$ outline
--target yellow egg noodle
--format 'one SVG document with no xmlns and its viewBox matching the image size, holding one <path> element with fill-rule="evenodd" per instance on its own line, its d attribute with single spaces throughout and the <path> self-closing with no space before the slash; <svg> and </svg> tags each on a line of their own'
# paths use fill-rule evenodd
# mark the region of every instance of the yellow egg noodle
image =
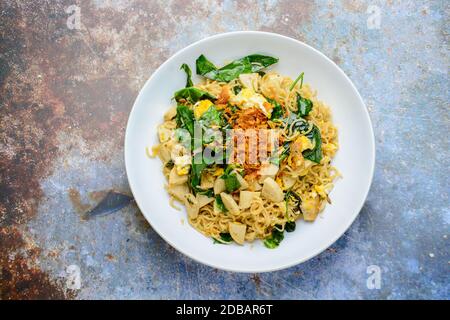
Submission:
<svg viewBox="0 0 450 320">
<path fill-rule="evenodd" d="M 164 114 L 164 121 L 158 128 L 159 144 L 153 147 L 154 154 L 159 156 L 163 163 L 163 170 L 168 182 L 166 188 L 170 196 L 171 206 L 175 200 L 185 206 L 190 225 L 216 242 L 225 244 L 233 241 L 239 244 L 261 238 L 267 248 L 277 248 L 284 236 L 284 231 L 291 232 L 295 230 L 295 221 L 302 219 L 311 223 L 331 200 L 328 196 L 339 173 L 330 163 L 338 149 L 337 128 L 333 125 L 330 108 L 317 99 L 317 93 L 303 82 L 303 73 L 295 80 L 272 71 L 262 71 L 279 60 L 275 58 L 255 54 L 234 61 L 219 69 L 202 55 L 196 62 L 196 72 L 204 79 L 198 84 L 192 84 L 190 68 L 186 65 L 182 66 L 188 77 L 186 87 L 174 93 L 176 104 Z M 193 139 L 196 122 L 204 131 L 209 129 L 222 132 L 219 137 L 225 136 L 225 130 L 273 132 L 271 136 L 260 134 L 252 141 L 247 134 L 238 144 L 234 135 L 224 142 L 219 139 Z M 196 152 L 208 149 L 226 161 L 210 163 L 205 160 L 195 162 L 191 147 Z M 186 140 L 178 133 L 181 128 L 190 134 Z M 250 155 L 260 156 L 256 162 Z"/>
</svg>

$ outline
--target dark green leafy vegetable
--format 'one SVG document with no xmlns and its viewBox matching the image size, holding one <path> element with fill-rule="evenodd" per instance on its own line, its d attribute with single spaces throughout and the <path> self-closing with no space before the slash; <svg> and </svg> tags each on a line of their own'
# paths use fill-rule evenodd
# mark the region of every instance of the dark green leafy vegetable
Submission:
<svg viewBox="0 0 450 320">
<path fill-rule="evenodd" d="M 240 188 L 241 186 L 241 185 L 236 176 L 236 173 L 232 173 L 234 174 L 224 174 L 221 178 L 225 180 L 225 187 L 227 192 L 230 193 Z"/>
<path fill-rule="evenodd" d="M 186 106 L 182 105 L 178 105 L 177 108 L 177 113 L 176 118 L 178 128 L 182 128 L 187 129 L 192 138 L 194 135 L 194 114 L 192 110 L 191 110 Z"/>
<path fill-rule="evenodd" d="M 264 240 L 264 244 L 267 248 L 272 249 L 273 249 L 279 246 L 279 245 L 284 238 L 284 233 L 276 228 L 280 228 L 280 226 L 276 226 L 273 230 L 271 235 Z"/>
<path fill-rule="evenodd" d="M 314 125 L 312 130 L 308 133 L 305 135 L 313 142 L 314 148 L 310 150 L 306 150 L 302 152 L 304 158 L 312 161 L 319 164 L 322 158 L 322 143 L 320 131 L 317 126 Z"/>
<path fill-rule="evenodd" d="M 239 60 L 246 59 L 247 57 L 252 66 L 252 73 L 258 72 L 265 68 L 278 62 L 279 59 L 273 57 L 256 54 L 255 54 L 247 56 Z"/>
<path fill-rule="evenodd" d="M 196 194 L 200 194 L 205 195 L 208 197 L 212 197 L 214 196 L 214 192 L 213 189 L 202 189 L 198 187 L 196 187 Z"/>
<path fill-rule="evenodd" d="M 271 120 L 280 119 L 283 117 L 284 113 L 282 106 L 275 100 L 273 99 L 267 98 L 268 102 L 272 104 L 273 106 L 271 117 Z"/>
<path fill-rule="evenodd" d="M 232 242 L 232 238 L 230 234 L 228 233 L 220 233 L 220 239 L 213 238 L 213 242 L 216 244 L 228 244 Z"/>
<path fill-rule="evenodd" d="M 201 174 L 203 170 L 207 167 L 207 165 L 202 158 L 202 163 L 195 163 L 196 158 L 194 155 L 191 167 L 190 178 L 190 184 L 193 190 L 193 191 L 197 191 L 201 181 Z M 201 158 L 201 153 L 199 155 Z"/>
<path fill-rule="evenodd" d="M 303 97 L 299 94 L 297 93 L 296 99 L 297 103 L 297 114 L 301 117 L 305 117 L 309 114 L 313 107 L 313 105 L 312 101 L 308 99 Z"/>
<path fill-rule="evenodd" d="M 290 141 L 283 143 L 283 149 L 281 153 L 278 157 L 276 156 L 270 160 L 270 162 L 276 165 L 278 165 L 285 159 L 289 156 L 290 150 Z"/>
<path fill-rule="evenodd" d="M 289 89 L 291 92 L 292 90 L 298 82 L 300 80 L 301 80 L 300 87 L 301 88 L 302 88 L 304 75 L 304 72 L 302 72 L 295 80 L 291 85 Z"/>
<path fill-rule="evenodd" d="M 234 164 L 228 164 L 225 169 L 224 171 L 224 175 L 229 175 L 232 171 L 236 169 L 237 170 L 238 168 L 239 167 Z"/>
<path fill-rule="evenodd" d="M 210 127 L 213 125 L 220 126 L 222 123 L 222 114 L 216 107 L 212 105 L 208 109 L 201 117 L 200 120 L 205 126 Z"/>
<path fill-rule="evenodd" d="M 290 190 L 285 193 L 286 210 L 286 214 L 289 208 L 290 209 L 291 209 L 294 214 L 301 214 L 302 212 L 301 206 L 302 202 L 301 197 L 295 192 L 291 190 Z"/>
<path fill-rule="evenodd" d="M 290 133 L 297 131 L 303 134 L 309 131 L 310 127 L 310 124 L 304 119 L 293 113 L 286 119 L 288 126 L 292 132 Z"/>
<path fill-rule="evenodd" d="M 291 232 L 295 231 L 296 227 L 296 225 L 295 221 L 290 221 L 285 224 L 285 229 L 287 232 Z"/>
<path fill-rule="evenodd" d="M 228 82 L 236 78 L 241 74 L 252 73 L 257 72 L 279 61 L 277 58 L 257 54 L 253 54 L 234 61 L 219 69 L 202 54 L 196 61 L 196 73 L 207 78 L 214 80 Z"/>
<path fill-rule="evenodd" d="M 182 102 L 180 101 L 184 100 L 192 104 L 193 104 L 200 100 L 207 99 L 214 100 L 217 98 L 216 97 L 209 93 L 200 89 L 193 87 L 188 87 L 177 91 L 174 93 L 174 97 L 177 102 Z"/>
<path fill-rule="evenodd" d="M 220 196 L 221 195 L 216 195 L 215 200 L 215 202 L 217 206 L 222 212 L 226 212 L 228 211 L 225 206 Z"/>
<path fill-rule="evenodd" d="M 213 72 L 217 71 L 217 67 L 211 62 L 210 62 L 203 54 L 199 56 L 196 61 L 196 73 L 200 75 L 205 75 L 211 72 Z"/>
<path fill-rule="evenodd" d="M 194 85 L 191 78 L 192 77 L 192 73 L 190 68 L 187 64 L 183 63 L 180 68 L 181 69 L 183 69 L 186 73 L 187 75 L 186 88 L 189 87 L 193 87 Z"/>
<path fill-rule="evenodd" d="M 242 90 L 242 86 L 236 85 L 238 86 L 235 86 L 233 87 L 233 91 L 235 95 L 240 94 L 238 93 Z"/>
</svg>

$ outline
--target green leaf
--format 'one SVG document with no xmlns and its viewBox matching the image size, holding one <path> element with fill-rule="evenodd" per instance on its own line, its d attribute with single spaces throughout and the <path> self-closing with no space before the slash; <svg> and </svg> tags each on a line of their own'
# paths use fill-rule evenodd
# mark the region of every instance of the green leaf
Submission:
<svg viewBox="0 0 450 320">
<path fill-rule="evenodd" d="M 189 87 L 193 87 L 194 85 L 191 78 L 192 77 L 192 73 L 190 68 L 187 64 L 183 63 L 180 68 L 180 69 L 184 70 L 187 75 L 186 88 Z"/>
<path fill-rule="evenodd" d="M 210 198 L 214 196 L 214 192 L 213 189 L 202 189 L 197 187 L 195 191 L 196 191 L 196 194 L 200 194 L 205 195 Z"/>
<path fill-rule="evenodd" d="M 291 232 L 295 231 L 296 227 L 296 225 L 295 221 L 290 221 L 285 224 L 285 229 L 287 232 Z"/>
<path fill-rule="evenodd" d="M 192 138 L 194 135 L 194 114 L 192 110 L 188 107 L 184 105 L 178 105 L 177 108 L 177 113 L 176 118 L 178 128 L 182 128 L 187 129 Z"/>
<path fill-rule="evenodd" d="M 301 204 L 302 204 L 302 200 L 300 196 L 295 192 L 290 189 L 286 192 L 285 197 L 286 210 L 286 214 L 288 214 L 288 210 L 291 209 L 292 213 L 296 214 L 298 215 L 302 213 Z"/>
<path fill-rule="evenodd" d="M 187 87 L 189 88 L 184 88 L 175 92 L 174 97 L 177 102 L 182 102 L 180 101 L 184 100 L 192 104 L 196 103 L 197 101 L 205 99 L 216 100 L 216 97 L 209 93 L 200 89 L 193 87 Z"/>
<path fill-rule="evenodd" d="M 235 95 L 238 95 L 241 90 L 242 90 L 242 86 L 238 85 L 237 85 L 233 87 L 233 91 Z"/>
<path fill-rule="evenodd" d="M 320 131 L 318 127 L 314 125 L 312 130 L 308 133 L 306 135 L 312 142 L 314 146 L 314 148 L 310 150 L 306 150 L 302 153 L 304 158 L 312 161 L 319 164 L 322 158 L 322 143 Z"/>
<path fill-rule="evenodd" d="M 282 107 L 277 101 L 273 99 L 267 98 L 268 102 L 272 104 L 274 106 L 272 112 L 271 116 L 271 120 L 279 119 L 283 118 L 284 112 L 283 108 Z"/>
<path fill-rule="evenodd" d="M 220 237 L 219 239 L 213 238 L 213 242 L 216 244 L 228 244 L 232 242 L 232 238 L 230 234 L 228 233 L 220 233 Z"/>
<path fill-rule="evenodd" d="M 196 70 L 197 74 L 202 75 L 208 74 L 208 73 L 217 71 L 217 69 L 215 65 L 211 62 L 203 55 L 203 54 L 199 56 L 196 61 Z"/>
<path fill-rule="evenodd" d="M 271 235 L 264 240 L 264 244 L 267 248 L 272 249 L 273 249 L 279 246 L 279 245 L 284 238 L 284 234 L 283 232 L 278 230 L 276 225 L 276 227 L 273 228 L 272 233 Z"/>
<path fill-rule="evenodd" d="M 277 63 L 279 59 L 273 57 L 256 54 L 255 54 L 247 56 L 252 66 L 252 73 L 257 72 L 273 64 Z"/>
<path fill-rule="evenodd" d="M 296 213 L 297 215 L 302 213 L 301 204 L 302 204 L 302 200 L 300 196 L 295 192 L 292 190 L 290 190 L 286 192 L 285 196 L 286 210 L 286 215 L 288 212 L 289 207 L 295 215 Z M 294 228 L 295 230 L 295 225 Z"/>
<path fill-rule="evenodd" d="M 288 127 L 292 129 L 293 132 L 297 131 L 302 134 L 308 132 L 310 128 L 310 124 L 304 119 L 293 113 L 292 113 L 287 120 L 288 126 Z"/>
<path fill-rule="evenodd" d="M 288 141 L 283 144 L 283 149 L 281 153 L 277 158 L 277 156 L 273 156 L 273 158 L 269 161 L 272 163 L 276 165 L 278 165 L 285 159 L 289 156 L 290 150 L 290 141 Z"/>
<path fill-rule="evenodd" d="M 300 87 L 301 88 L 302 88 L 304 75 L 304 72 L 302 72 L 295 80 L 291 85 L 289 89 L 289 91 L 293 91 L 292 90 L 295 86 L 299 80 L 301 80 Z"/>
<path fill-rule="evenodd" d="M 232 173 L 234 174 L 229 174 L 231 175 L 224 174 L 221 178 L 225 180 L 225 187 L 227 192 L 230 193 L 240 188 L 241 186 L 240 182 L 239 181 L 236 176 L 236 173 Z"/>
<path fill-rule="evenodd" d="M 222 200 L 220 195 L 216 195 L 215 198 L 215 202 L 217 206 L 222 212 L 226 212 L 228 211 L 225 206 Z"/>
<path fill-rule="evenodd" d="M 236 78 L 241 74 L 257 72 L 279 61 L 277 58 L 257 54 L 253 54 L 234 61 L 219 69 L 202 54 L 196 61 L 196 73 L 210 79 L 219 81 L 228 82 Z"/>
<path fill-rule="evenodd" d="M 311 100 L 306 98 L 304 98 L 299 94 L 297 93 L 296 99 L 297 101 L 297 114 L 301 117 L 305 117 L 309 114 L 313 107 L 313 104 Z"/>
<path fill-rule="evenodd" d="M 222 123 L 222 112 L 221 112 L 213 105 L 208 108 L 208 110 L 201 116 L 200 120 L 205 126 L 210 127 L 213 125 L 220 126 Z"/>
<path fill-rule="evenodd" d="M 207 165 L 203 160 L 201 164 L 196 164 L 195 161 L 196 157 L 194 155 L 191 167 L 190 178 L 190 184 L 194 192 L 196 192 L 197 191 L 201 181 L 201 176 L 202 172 L 207 166 Z"/>
</svg>

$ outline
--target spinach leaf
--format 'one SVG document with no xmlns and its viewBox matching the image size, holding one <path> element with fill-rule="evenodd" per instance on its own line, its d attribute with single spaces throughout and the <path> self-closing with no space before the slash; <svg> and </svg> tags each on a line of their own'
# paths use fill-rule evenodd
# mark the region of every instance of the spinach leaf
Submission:
<svg viewBox="0 0 450 320">
<path fill-rule="evenodd" d="M 197 101 L 205 99 L 216 100 L 216 97 L 209 93 L 200 89 L 193 87 L 188 87 L 177 91 L 174 93 L 174 97 L 177 102 L 182 102 L 180 101 L 184 100 L 192 104 L 196 103 Z"/>
<path fill-rule="evenodd" d="M 220 233 L 220 239 L 213 238 L 213 242 L 216 244 L 228 244 L 232 242 L 232 238 L 230 234 L 228 233 Z"/>
<path fill-rule="evenodd" d="M 297 131 L 303 134 L 307 132 L 310 128 L 310 124 L 304 119 L 293 113 L 286 119 L 288 126 L 292 132 L 290 133 Z"/>
<path fill-rule="evenodd" d="M 322 158 L 322 143 L 320 131 L 317 126 L 314 125 L 312 130 L 308 133 L 305 135 L 313 142 L 314 148 L 310 150 L 306 150 L 302 152 L 304 158 L 312 161 L 319 164 Z"/>
<path fill-rule="evenodd" d="M 208 74 L 208 73 L 217 71 L 217 69 L 215 65 L 211 62 L 203 55 L 203 54 L 199 56 L 196 61 L 196 73 L 200 75 L 203 75 Z"/>
<path fill-rule="evenodd" d="M 191 164 L 190 180 L 190 184 L 194 192 L 196 192 L 197 191 L 201 181 L 201 174 L 203 170 L 207 167 L 207 165 L 203 160 L 202 163 L 198 164 L 195 163 L 195 157 L 193 157 L 192 166 Z"/>
<path fill-rule="evenodd" d="M 225 169 L 224 172 L 224 176 L 229 175 L 232 171 L 236 169 L 237 171 L 239 168 L 239 166 L 235 164 L 228 164 Z"/>
<path fill-rule="evenodd" d="M 229 194 L 230 193 L 240 188 L 241 186 L 241 185 L 236 176 L 236 173 L 232 173 L 234 174 L 224 174 L 221 178 L 225 180 L 225 184 L 226 190 Z"/>
<path fill-rule="evenodd" d="M 289 156 L 290 150 L 290 141 L 283 143 L 283 150 L 279 156 L 274 158 L 270 160 L 270 162 L 276 165 L 278 165 L 285 159 Z"/>
<path fill-rule="evenodd" d="M 201 117 L 200 120 L 205 126 L 210 127 L 213 125 L 220 126 L 222 122 L 222 114 L 216 107 L 212 105 L 208 109 Z"/>
<path fill-rule="evenodd" d="M 240 94 L 238 93 L 242 90 L 242 86 L 238 85 L 237 85 L 233 87 L 233 91 L 235 95 Z"/>
<path fill-rule="evenodd" d="M 257 72 L 279 61 L 278 58 L 256 54 L 250 55 L 234 61 L 219 69 L 202 54 L 196 61 L 196 73 L 210 79 L 219 81 L 228 82 L 236 78 L 241 74 Z"/>
<path fill-rule="evenodd" d="M 273 106 L 271 117 L 271 120 L 280 119 L 283 117 L 284 113 L 282 106 L 275 100 L 273 99 L 267 98 L 268 102 L 272 104 Z"/>
<path fill-rule="evenodd" d="M 295 231 L 296 227 L 296 225 L 295 221 L 290 221 L 285 224 L 285 229 L 287 232 L 291 232 Z"/>
<path fill-rule="evenodd" d="M 192 74 L 190 67 L 187 64 L 183 63 L 180 68 L 181 69 L 183 69 L 185 71 L 187 75 L 186 88 L 189 87 L 193 87 L 194 85 L 191 78 Z"/>
<path fill-rule="evenodd" d="M 272 249 L 273 249 L 279 246 L 279 245 L 284 238 L 284 234 L 283 232 L 278 230 L 276 225 L 273 230 L 271 235 L 264 240 L 264 244 L 267 248 Z"/>
<path fill-rule="evenodd" d="M 221 195 L 216 195 L 215 198 L 215 202 L 217 206 L 222 212 L 226 212 L 228 211 L 225 206 L 220 196 Z"/>
<path fill-rule="evenodd" d="M 187 129 L 192 138 L 194 135 L 194 115 L 193 111 L 189 109 L 190 108 L 184 105 L 178 105 L 177 108 L 177 113 L 176 118 L 178 128 L 182 128 Z"/>
<path fill-rule="evenodd" d="M 257 72 L 273 64 L 277 63 L 279 59 L 273 57 L 256 54 L 255 54 L 247 56 L 252 66 L 252 73 Z"/>
<path fill-rule="evenodd" d="M 301 117 L 305 117 L 309 114 L 313 107 L 313 104 L 311 100 L 303 97 L 299 94 L 297 93 L 296 99 L 297 103 L 297 114 Z"/>
<path fill-rule="evenodd" d="M 206 195 L 208 197 L 212 197 L 214 196 L 214 192 L 213 189 L 202 189 L 198 187 L 196 187 L 196 194 Z"/>
<path fill-rule="evenodd" d="M 291 85 L 289 89 L 291 92 L 292 90 L 295 86 L 299 80 L 301 80 L 300 87 L 301 88 L 302 88 L 304 75 L 304 72 L 302 72 L 295 80 Z"/>
<path fill-rule="evenodd" d="M 286 209 L 286 213 L 287 213 L 289 208 L 291 208 L 293 213 L 298 215 L 302 213 L 301 204 L 302 204 L 302 200 L 300 196 L 295 192 L 291 190 L 288 190 L 285 195 Z"/>
</svg>

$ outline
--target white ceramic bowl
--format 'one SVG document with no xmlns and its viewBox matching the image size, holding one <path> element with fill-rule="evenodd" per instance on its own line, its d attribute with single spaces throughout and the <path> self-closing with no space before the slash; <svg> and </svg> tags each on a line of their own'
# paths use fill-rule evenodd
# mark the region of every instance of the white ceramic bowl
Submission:
<svg viewBox="0 0 450 320">
<path fill-rule="evenodd" d="M 303 262 L 317 255 L 331 245 L 349 228 L 361 209 L 368 193 L 374 170 L 375 152 L 373 131 L 367 110 L 356 88 L 340 68 L 320 52 L 301 42 L 281 35 L 261 32 L 233 32 L 213 36 L 195 43 L 178 52 L 159 67 L 142 88 L 135 102 L 128 121 L 125 140 L 125 161 L 130 187 L 140 209 L 155 231 L 172 246 L 194 260 L 219 269 L 241 272 L 263 272 L 283 269 Z M 331 106 L 334 123 L 338 126 L 340 148 L 333 162 L 343 175 L 336 183 L 330 195 L 332 201 L 314 223 L 298 222 L 295 232 L 285 234 L 285 239 L 277 249 L 266 249 L 260 241 L 240 246 L 235 244 L 227 245 L 213 244 L 212 239 L 204 236 L 188 224 L 185 210 L 178 211 L 169 206 L 169 198 L 163 186 L 166 182 L 162 172 L 162 165 L 159 159 L 148 159 L 145 149 L 157 143 L 157 125 L 162 122 L 164 112 L 168 109 L 174 92 L 185 85 L 185 73 L 179 69 L 182 63 L 188 63 L 195 74 L 195 59 L 202 54 L 218 65 L 253 53 L 260 53 L 280 58 L 279 62 L 272 67 L 281 74 L 294 78 L 301 72 L 305 71 L 305 81 L 318 91 L 319 99 Z M 200 79 L 194 76 L 194 83 Z"/>
</svg>

